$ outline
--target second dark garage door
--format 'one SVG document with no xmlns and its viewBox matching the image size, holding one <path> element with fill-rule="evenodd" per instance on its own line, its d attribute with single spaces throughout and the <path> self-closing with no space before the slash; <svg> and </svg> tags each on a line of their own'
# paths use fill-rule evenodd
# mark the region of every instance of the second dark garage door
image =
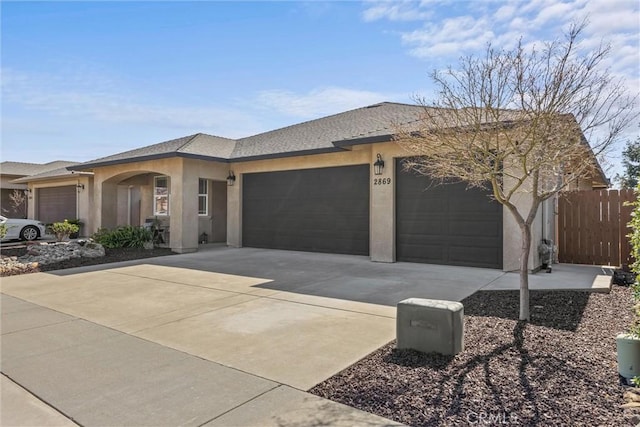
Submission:
<svg viewBox="0 0 640 427">
<path fill-rule="evenodd" d="M 396 254 L 399 261 L 493 268 L 502 268 L 502 205 L 488 198 L 486 192 L 480 189 L 467 189 L 465 184 L 432 185 L 428 178 L 403 171 L 400 158 L 396 165 Z"/>
<path fill-rule="evenodd" d="M 369 255 L 369 165 L 243 174 L 243 246 L 252 247 L 363 255 Z"/>
</svg>

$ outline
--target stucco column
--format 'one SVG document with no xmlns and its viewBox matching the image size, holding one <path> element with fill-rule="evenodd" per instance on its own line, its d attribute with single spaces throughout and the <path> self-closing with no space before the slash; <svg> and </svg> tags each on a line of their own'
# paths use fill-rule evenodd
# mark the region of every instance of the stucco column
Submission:
<svg viewBox="0 0 640 427">
<path fill-rule="evenodd" d="M 39 219 L 37 218 L 36 218 L 35 209 L 35 198 L 34 200 L 36 190 L 31 186 L 30 186 L 26 194 L 27 214 L 27 218 L 31 219 Z"/>
<path fill-rule="evenodd" d="M 233 247 L 242 247 L 242 206 L 241 202 L 242 194 L 242 174 L 235 174 L 236 180 L 233 185 L 227 187 L 227 245 Z"/>
<path fill-rule="evenodd" d="M 195 252 L 198 248 L 198 179 L 197 172 L 190 168 L 181 167 L 181 172 L 171 175 L 170 180 L 170 244 L 172 251 L 179 253 Z"/>
<path fill-rule="evenodd" d="M 146 219 L 154 216 L 153 205 L 154 200 L 153 197 L 153 185 L 140 185 L 140 220 L 141 224 L 145 222 Z"/>
<path fill-rule="evenodd" d="M 90 237 L 93 232 L 94 224 L 90 209 L 91 203 L 93 199 L 93 180 L 91 177 L 83 176 L 79 179 L 79 183 L 85 187 L 78 189 L 77 204 L 78 213 L 77 218 L 84 224 L 80 231 L 82 236 Z"/>
<path fill-rule="evenodd" d="M 375 175 L 375 171 L 374 164 L 377 159 L 378 152 L 374 150 L 371 154 L 370 203 L 370 256 L 372 261 L 379 262 L 395 262 L 395 210 L 394 206 L 395 198 L 395 161 L 391 156 L 387 156 L 382 152 L 380 152 L 385 164 L 381 175 Z"/>
<path fill-rule="evenodd" d="M 505 208 L 503 210 L 503 271 L 510 271 L 518 270 L 522 251 L 522 236 L 520 228 L 511 212 Z M 538 246 L 542 238 L 542 217 L 540 208 L 539 208 L 531 228 L 531 243 L 529 256 L 528 260 L 529 270 L 533 270 L 540 266 L 538 251 Z M 513 195 L 511 201 L 516 207 L 522 216 L 526 218 L 532 206 L 532 200 L 530 182 L 526 181 L 520 191 Z M 505 176 L 504 183 L 505 189 L 509 189 L 513 184 L 513 179 Z"/>
</svg>

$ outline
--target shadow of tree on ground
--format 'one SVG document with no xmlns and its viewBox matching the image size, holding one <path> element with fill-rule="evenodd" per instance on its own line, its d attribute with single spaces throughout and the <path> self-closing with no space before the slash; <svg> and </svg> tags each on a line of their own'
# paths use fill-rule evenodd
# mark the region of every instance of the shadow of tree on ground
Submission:
<svg viewBox="0 0 640 427">
<path fill-rule="evenodd" d="M 530 291 L 530 324 L 571 331 L 575 331 L 581 321 L 585 309 L 592 293 L 583 291 Z M 496 317 L 506 319 L 519 320 L 519 291 L 514 290 L 506 291 L 480 291 L 462 300 L 465 315 L 474 316 Z"/>
<path fill-rule="evenodd" d="M 544 426 L 589 425 L 630 425 L 630 416 L 621 409 L 623 391 L 618 381 L 615 358 L 615 331 L 622 329 L 631 319 L 626 313 L 631 300 L 630 289 L 614 288 L 611 294 L 591 294 L 583 292 L 531 292 L 532 322 L 518 321 L 518 291 L 481 292 L 465 300 L 465 350 L 454 357 L 408 350 L 397 350 L 392 342 L 314 388 L 311 392 L 409 425 L 420 426 L 463 425 L 521 425 Z"/>
</svg>

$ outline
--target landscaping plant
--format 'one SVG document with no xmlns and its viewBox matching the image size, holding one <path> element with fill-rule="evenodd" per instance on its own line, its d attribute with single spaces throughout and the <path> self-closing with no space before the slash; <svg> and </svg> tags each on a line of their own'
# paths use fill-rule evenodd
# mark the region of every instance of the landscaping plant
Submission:
<svg viewBox="0 0 640 427">
<path fill-rule="evenodd" d="M 77 225 L 70 223 L 66 218 L 63 222 L 59 222 L 53 223 L 50 227 L 51 232 L 56 236 L 57 241 L 62 241 L 68 238 L 72 234 L 79 232 L 79 228 Z"/>
<path fill-rule="evenodd" d="M 631 250 L 631 254 L 634 261 L 630 266 L 631 270 L 636 276 L 635 282 L 632 286 L 633 294 L 633 304 L 634 318 L 633 323 L 627 333 L 630 336 L 640 339 L 640 259 L 640 203 L 638 199 L 628 204 L 634 207 L 631 216 L 631 220 L 628 225 L 632 232 L 627 236 L 630 240 Z M 631 384 L 636 388 L 640 386 L 640 377 L 637 376 L 631 379 Z M 636 189 L 635 187 L 636 197 L 640 194 L 640 183 L 636 182 Z M 628 405 L 630 400 L 633 400 L 632 395 L 627 394 Z"/>
<path fill-rule="evenodd" d="M 152 242 L 152 234 L 147 228 L 134 226 L 120 226 L 111 230 L 104 228 L 100 228 L 97 232 L 92 235 L 92 239 L 106 248 L 143 248 L 146 242 Z"/>
<path fill-rule="evenodd" d="M 0 239 L 4 238 L 6 236 L 8 229 L 7 225 L 5 224 L 0 224 Z"/>
<path fill-rule="evenodd" d="M 631 220 L 628 225 L 632 232 L 627 236 L 630 240 L 631 254 L 634 261 L 630 266 L 631 271 L 636 275 L 636 280 L 632 286 L 634 299 L 634 310 L 635 314 L 634 323 L 630 329 L 629 333 L 634 335 L 640 339 L 640 253 L 640 202 L 636 197 L 636 200 L 628 204 L 634 207 L 631 216 Z M 640 195 L 640 183 L 638 183 L 635 188 L 636 196 Z"/>
</svg>

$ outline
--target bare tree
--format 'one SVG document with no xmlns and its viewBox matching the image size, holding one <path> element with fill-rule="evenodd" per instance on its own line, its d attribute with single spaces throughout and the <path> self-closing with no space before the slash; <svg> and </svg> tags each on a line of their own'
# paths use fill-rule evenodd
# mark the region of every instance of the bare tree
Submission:
<svg viewBox="0 0 640 427">
<path fill-rule="evenodd" d="M 540 50 L 525 47 L 521 42 L 513 50 L 497 50 L 489 46 L 481 57 L 470 56 L 461 59 L 460 68 L 433 73 L 432 78 L 440 94 L 432 104 L 418 98 L 423 111 L 418 121 L 407 124 L 396 124 L 396 141 L 413 155 L 404 167 L 442 182 L 453 180 L 466 182 L 470 187 L 483 187 L 512 214 L 521 231 L 520 276 L 520 320 L 529 320 L 528 264 L 532 241 L 531 227 L 542 203 L 567 187 L 578 179 L 591 179 L 601 171 L 596 158 L 604 153 L 615 143 L 624 129 L 637 115 L 634 110 L 635 97 L 626 95 L 623 81 L 615 78 L 602 67 L 611 47 L 604 44 L 587 54 L 579 54 L 577 44 L 586 23 L 574 24 L 563 39 L 548 43 Z"/>
<path fill-rule="evenodd" d="M 11 211 L 4 209 L 8 213 L 12 212 L 11 215 L 23 218 L 27 218 L 27 210 L 26 197 L 24 191 L 25 190 L 13 189 L 12 193 L 8 195 L 11 203 Z"/>
</svg>

